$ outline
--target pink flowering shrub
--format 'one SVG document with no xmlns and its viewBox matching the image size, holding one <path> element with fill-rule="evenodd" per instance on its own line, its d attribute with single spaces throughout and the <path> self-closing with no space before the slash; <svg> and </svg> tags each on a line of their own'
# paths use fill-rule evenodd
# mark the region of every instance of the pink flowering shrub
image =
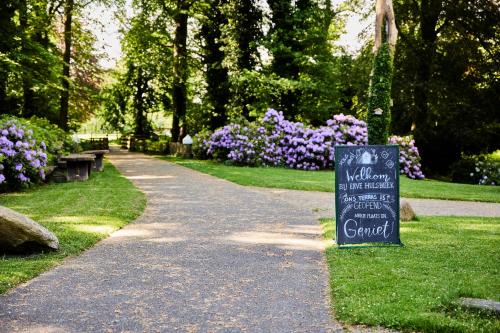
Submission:
<svg viewBox="0 0 500 333">
<path fill-rule="evenodd" d="M 33 138 L 33 132 L 29 129 L 13 120 L 6 120 L 0 124 L 0 190 L 14 190 L 33 183 L 36 183 L 45 178 L 45 168 L 47 161 L 46 147 L 44 142 L 37 142 Z"/>
</svg>

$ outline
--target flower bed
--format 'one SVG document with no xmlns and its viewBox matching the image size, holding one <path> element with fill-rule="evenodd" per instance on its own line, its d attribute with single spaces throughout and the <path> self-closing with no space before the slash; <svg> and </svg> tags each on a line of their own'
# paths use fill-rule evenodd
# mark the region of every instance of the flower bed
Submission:
<svg viewBox="0 0 500 333">
<path fill-rule="evenodd" d="M 45 178 L 45 167 L 47 163 L 47 159 L 46 146 L 44 142 L 37 142 L 33 138 L 33 131 L 17 123 L 13 120 L 4 121 L 0 126 L 0 189 L 16 189 L 29 184 L 39 182 Z"/>
<path fill-rule="evenodd" d="M 420 156 L 418 150 L 412 137 L 410 136 L 406 136 L 402 137 L 398 136 L 391 136 L 388 140 L 389 144 L 398 144 L 400 147 L 400 156 L 399 160 L 400 164 L 400 170 L 401 174 L 404 174 L 413 179 L 421 179 L 425 178 L 425 177 L 421 170 Z"/>
<path fill-rule="evenodd" d="M 327 121 L 327 125 L 317 128 L 310 128 L 299 122 L 292 122 L 285 119 L 282 113 L 270 108 L 263 118 L 257 121 L 246 125 L 234 124 L 227 125 L 211 134 L 204 132 L 196 137 L 194 150 L 201 156 L 216 159 L 227 163 L 239 165 L 247 165 L 282 166 L 295 169 L 313 170 L 332 169 L 334 164 L 334 150 L 336 145 L 367 145 L 367 127 L 366 123 L 352 116 L 340 114 Z M 401 172 L 411 178 L 416 179 L 424 178 L 420 168 L 420 157 L 412 139 L 408 137 L 400 137 L 392 136 L 388 143 L 399 144 L 401 148 L 400 153 Z"/>
</svg>

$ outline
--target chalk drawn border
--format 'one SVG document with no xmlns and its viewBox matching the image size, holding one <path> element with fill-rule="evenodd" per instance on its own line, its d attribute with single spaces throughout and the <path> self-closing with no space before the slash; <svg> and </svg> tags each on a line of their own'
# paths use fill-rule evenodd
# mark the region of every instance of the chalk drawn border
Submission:
<svg viewBox="0 0 500 333">
<path fill-rule="evenodd" d="M 336 211 L 335 215 L 336 231 L 335 240 L 339 249 L 350 247 L 342 244 L 360 244 L 358 243 L 338 243 L 341 217 L 340 209 L 341 205 L 339 191 L 339 182 L 338 168 L 337 166 L 339 162 L 346 163 L 346 158 L 341 162 L 341 151 L 345 148 L 353 148 L 353 146 L 344 145 L 335 146 L 335 182 L 334 186 Z M 400 213 L 399 209 L 400 205 L 400 168 L 399 163 L 395 163 L 395 175 L 397 175 L 396 181 L 397 185 L 395 198 L 397 210 L 390 209 L 391 215 L 395 216 L 395 220 L 397 227 L 395 230 L 398 242 L 392 243 L 384 243 L 387 245 L 393 245 L 404 246 L 400 239 Z M 367 148 L 396 147 L 395 152 L 395 160 L 399 162 L 399 145 L 366 145 L 358 148 Z M 356 154 L 350 153 L 349 159 L 351 164 L 355 157 L 356 159 Z M 344 208 L 342 216 L 345 216 L 346 212 Z"/>
</svg>

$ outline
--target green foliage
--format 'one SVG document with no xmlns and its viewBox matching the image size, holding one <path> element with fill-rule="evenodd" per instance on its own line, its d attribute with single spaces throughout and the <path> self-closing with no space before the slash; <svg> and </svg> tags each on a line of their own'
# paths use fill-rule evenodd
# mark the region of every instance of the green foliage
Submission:
<svg viewBox="0 0 500 333">
<path fill-rule="evenodd" d="M 135 1 L 136 15 L 128 26 L 124 36 L 125 61 L 116 81 L 103 95 L 106 117 L 112 126 L 124 130 L 135 127 L 134 80 L 127 81 L 128 63 L 133 63 L 136 68 L 142 67 L 149 91 L 143 99 L 152 101 L 142 104 L 145 113 L 168 112 L 185 104 L 188 110 L 180 115 L 174 115 L 172 133 L 180 132 L 179 126 L 187 125 L 187 132 L 193 134 L 206 128 L 217 128 L 241 116 L 249 120 L 259 117 L 271 106 L 280 107 L 284 104 L 287 117 L 313 125 L 323 123 L 337 112 L 354 113 L 361 108 L 362 98 L 353 99 L 353 90 L 343 81 L 346 74 L 343 64 L 348 63 L 346 54 L 342 62 L 334 53 L 333 41 L 337 39 L 344 24 L 345 16 L 339 13 L 346 9 L 345 4 L 341 9 L 333 8 L 329 0 L 277 0 L 269 2 L 271 11 L 270 16 L 266 18 L 261 5 L 255 0 L 206 0 L 187 3 L 184 11 L 189 17 L 189 31 L 187 43 L 186 56 L 182 63 L 174 61 L 172 51 L 178 43 L 175 32 L 170 26 L 175 24 L 181 1 L 154 1 L 146 2 Z M 364 78 L 357 81 L 351 76 L 357 90 Z M 266 29 L 265 19 L 271 20 L 270 30 Z M 186 91 L 180 95 L 180 89 L 186 86 Z M 175 90 L 179 100 L 173 100 Z M 266 53 L 271 56 L 259 58 Z M 351 110 L 351 103 L 356 105 Z"/>
<path fill-rule="evenodd" d="M 6 0 L 0 6 L 0 41 L 0 109 L 0 113 L 29 118 L 33 116 L 43 117 L 56 124 L 59 120 L 61 91 L 65 88 L 61 85 L 63 61 L 60 48 L 63 37 L 58 25 L 63 20 L 62 1 L 41 0 L 31 1 L 16 1 Z M 85 25 L 86 20 L 81 9 L 82 2 L 77 1 L 73 26 L 73 42 L 70 85 L 70 109 L 69 116 L 70 128 L 76 128 L 78 123 L 86 119 L 96 108 L 97 101 L 96 97 L 100 85 L 98 63 L 99 55 L 95 48 L 95 38 Z"/>
<path fill-rule="evenodd" d="M 169 151 L 169 145 L 172 141 L 170 137 L 159 139 L 158 137 L 156 140 L 150 139 L 141 139 L 135 141 L 135 147 L 134 151 L 138 151 L 146 153 L 157 154 L 167 154 Z"/>
<path fill-rule="evenodd" d="M 368 138 L 369 144 L 376 145 L 383 145 L 387 143 L 391 116 L 391 92 L 393 72 L 393 61 L 388 42 L 384 42 L 379 49 L 374 58 L 370 89 L 368 108 Z M 383 113 L 378 116 L 377 111 Z"/>
<path fill-rule="evenodd" d="M 139 216 L 144 209 L 146 202 L 144 194 L 138 190 L 110 164 L 106 163 L 104 173 L 93 173 L 90 181 L 48 185 L 18 193 L 4 194 L 0 195 L 0 204 L 25 214 L 56 234 L 60 242 L 60 250 L 56 252 L 33 255 L 28 257 L 10 256 L 0 257 L 0 294 L 15 286 L 32 278 L 49 269 L 67 257 L 77 255 L 94 244 Z"/>
<path fill-rule="evenodd" d="M 310 191 L 334 192 L 334 173 L 327 171 L 305 171 L 281 168 L 259 167 L 248 167 L 228 166 L 211 161 L 201 160 L 188 160 L 164 157 L 168 160 L 198 171 L 202 172 L 246 186 L 292 189 Z M 500 203 L 500 186 L 483 186 L 451 183 L 426 179 L 418 181 L 400 177 L 400 192 L 402 197 L 422 198 L 452 200 L 493 202 Z"/>
<path fill-rule="evenodd" d="M 273 57 L 271 65 L 268 69 L 270 80 L 274 80 L 275 92 L 267 105 L 283 111 L 287 118 L 317 125 L 327 120 L 334 112 L 340 108 L 339 99 L 339 93 L 336 72 L 335 59 L 333 55 L 332 40 L 338 37 L 338 32 L 344 23 L 342 17 L 336 17 L 330 1 L 301 0 L 293 2 L 289 0 L 275 0 L 269 1 L 273 25 L 267 37 L 266 45 Z"/>
<path fill-rule="evenodd" d="M 2 42 L 0 46 L 0 113 L 4 114 L 21 115 L 27 117 L 34 115 L 42 115 L 52 120 L 57 119 L 57 102 L 59 83 L 59 72 L 61 61 L 58 56 L 58 51 L 53 42 L 54 35 L 50 29 L 55 13 L 48 11 L 49 2 L 45 0 L 36 1 L 29 5 L 24 1 L 9 1 L 2 1 L 0 9 L 0 38 Z"/>
<path fill-rule="evenodd" d="M 206 9 L 200 33 L 203 40 L 203 62 L 206 67 L 205 73 L 207 94 L 206 95 L 207 107 L 209 104 L 212 108 L 210 113 L 209 122 L 210 129 L 214 130 L 226 124 L 227 120 L 227 106 L 230 96 L 230 86 L 228 70 L 223 63 L 225 59 L 225 49 L 227 49 L 227 45 L 222 37 L 222 30 L 229 20 L 221 8 L 229 1 L 225 0 L 211 0 L 211 6 Z"/>
<path fill-rule="evenodd" d="M 497 41 L 500 39 L 500 12 L 496 3 L 488 0 L 468 1 L 418 1 L 402 0 L 394 3 L 395 15 L 398 24 L 399 36 L 395 59 L 395 69 L 393 89 L 394 97 L 392 132 L 399 134 L 407 134 L 413 128 L 415 139 L 422 156 L 423 166 L 434 173 L 447 175 L 453 162 L 458 161 L 462 155 L 474 155 L 491 152 L 500 148 L 500 114 L 498 110 L 498 97 L 500 93 L 500 81 L 498 76 L 500 45 Z"/>
<path fill-rule="evenodd" d="M 500 158 L 493 154 L 486 155 L 482 155 L 464 156 L 457 162 L 451 166 L 451 176 L 453 181 L 456 182 L 485 185 L 489 185 L 498 186 L 500 183 Z"/>
<path fill-rule="evenodd" d="M 74 129 L 80 124 L 90 119 L 91 116 L 95 115 L 96 111 L 99 107 L 101 101 L 99 95 L 102 88 L 102 80 L 103 72 L 98 63 L 99 59 L 103 56 L 95 47 L 97 39 L 84 23 L 84 18 L 77 17 L 73 24 L 72 33 L 73 31 L 72 61 L 71 80 L 69 106 L 69 128 Z"/>
<path fill-rule="evenodd" d="M 192 151 L 193 155 L 196 159 L 204 160 L 209 158 L 206 153 L 208 149 L 204 142 L 208 142 L 212 134 L 213 134 L 211 130 L 206 129 L 197 133 L 195 137 L 193 139 Z"/>
<path fill-rule="evenodd" d="M 251 114 L 252 108 L 258 97 L 248 89 L 249 85 L 241 84 L 240 78 L 248 72 L 254 71 L 260 60 L 258 48 L 262 41 L 263 32 L 261 27 L 263 23 L 263 13 L 256 0 L 237 0 L 228 2 L 224 9 L 225 16 L 229 18 L 222 32 L 226 46 L 224 50 L 226 56 L 225 63 L 229 70 L 232 74 L 229 78 L 231 83 L 230 88 L 231 92 L 229 108 L 235 114 L 239 114 L 250 120 L 256 116 Z"/>
<path fill-rule="evenodd" d="M 450 217 L 420 217 L 418 222 L 401 223 L 401 239 L 405 246 L 398 248 L 339 249 L 332 246 L 325 251 L 330 272 L 330 284 L 335 313 L 337 318 L 349 324 L 363 324 L 371 326 L 380 326 L 407 331 L 432 332 L 498 332 L 500 328 L 500 319 L 492 313 L 477 311 L 468 311 L 455 304 L 459 297 L 472 297 L 499 300 L 498 289 L 500 282 L 498 271 L 497 259 L 500 254 L 500 227 L 496 218 Z M 335 233 L 335 222 L 330 219 L 322 219 L 325 238 L 331 240 Z"/>
<path fill-rule="evenodd" d="M 111 74 L 112 81 L 102 90 L 101 97 L 103 103 L 100 113 L 106 121 L 109 129 L 117 130 L 125 134 L 133 133 L 142 137 L 147 137 L 151 135 L 153 130 L 149 115 L 160 112 L 165 113 L 170 112 L 171 107 L 172 71 L 172 50 L 169 44 L 172 42 L 169 30 L 172 19 L 169 12 L 165 12 L 160 3 L 152 1 L 147 3 L 136 4 L 137 15 L 131 19 L 129 28 L 124 34 L 122 45 L 124 56 L 123 62 L 117 70 Z M 162 15 L 155 15 L 159 10 Z"/>
</svg>

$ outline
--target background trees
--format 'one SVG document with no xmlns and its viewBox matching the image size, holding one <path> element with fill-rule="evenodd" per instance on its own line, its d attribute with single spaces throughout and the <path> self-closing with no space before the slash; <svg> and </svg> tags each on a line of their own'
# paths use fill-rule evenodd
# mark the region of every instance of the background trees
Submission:
<svg viewBox="0 0 500 333">
<path fill-rule="evenodd" d="M 108 126 L 140 136 L 159 134 L 159 127 L 177 142 L 187 133 L 193 134 L 204 129 L 214 129 L 230 122 L 244 123 L 263 115 L 269 106 L 281 110 L 287 118 L 316 126 L 338 113 L 351 114 L 366 120 L 368 116 L 368 89 L 372 59 L 372 42 L 369 38 L 359 53 L 346 53 L 335 44 L 345 26 L 347 14 L 365 2 L 348 0 L 339 5 L 329 0 L 132 0 L 133 11 L 126 12 L 123 1 L 110 1 L 121 7 L 123 57 L 117 69 L 104 74 L 98 65 L 99 53 L 95 48 L 95 37 L 88 29 L 88 18 L 81 8 L 95 0 L 4 0 L 0 5 L 0 112 L 26 117 L 34 115 L 46 118 L 64 128 L 74 128 L 101 108 Z M 498 150 L 500 129 L 498 111 L 500 52 L 498 42 L 500 35 L 500 9 L 492 0 L 393 0 L 399 37 L 394 57 L 393 99 L 391 132 L 402 135 L 413 134 L 422 154 L 425 171 L 445 174 L 451 164 L 463 154 L 474 154 Z M 154 126 L 150 119 L 159 115 L 163 122 Z M 71 17 L 71 35 L 66 24 Z"/>
<path fill-rule="evenodd" d="M 26 117 L 37 116 L 46 118 L 66 129 L 70 127 L 75 128 L 77 124 L 87 117 L 91 109 L 90 105 L 97 95 L 99 80 L 99 71 L 97 65 L 97 54 L 93 41 L 93 37 L 86 26 L 87 18 L 82 14 L 80 1 L 72 0 L 5 0 L 0 5 L 0 19 L 1 23 L 0 36 L 0 101 L 2 113 Z M 68 42 L 75 39 L 74 48 Z M 75 67 L 70 71 L 70 63 Z M 70 103 L 72 107 L 68 113 Z M 65 28 L 68 33 L 64 33 Z"/>
<path fill-rule="evenodd" d="M 499 148 L 500 138 L 500 114 L 497 107 L 500 90 L 500 51 L 498 42 L 500 35 L 500 9 L 494 1 L 482 0 L 445 1 L 431 0 L 409 1 L 395 1 L 395 10 L 400 37 L 395 57 L 394 98 L 394 120 L 392 124 L 393 131 L 399 133 L 413 132 L 426 167 L 438 173 L 445 173 L 453 162 L 460 158 L 461 153 L 470 154 L 492 151 Z"/>
</svg>

